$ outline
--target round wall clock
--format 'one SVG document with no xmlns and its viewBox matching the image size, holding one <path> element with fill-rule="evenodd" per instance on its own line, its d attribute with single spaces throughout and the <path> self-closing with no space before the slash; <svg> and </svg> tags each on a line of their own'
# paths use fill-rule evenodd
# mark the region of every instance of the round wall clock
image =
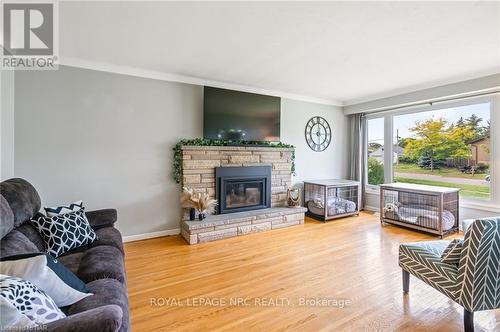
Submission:
<svg viewBox="0 0 500 332">
<path fill-rule="evenodd" d="M 319 116 L 315 116 L 308 121 L 305 128 L 305 138 L 307 143 L 312 150 L 318 152 L 324 151 L 329 145 L 331 141 L 331 129 L 327 121 L 323 118 Z"/>
</svg>

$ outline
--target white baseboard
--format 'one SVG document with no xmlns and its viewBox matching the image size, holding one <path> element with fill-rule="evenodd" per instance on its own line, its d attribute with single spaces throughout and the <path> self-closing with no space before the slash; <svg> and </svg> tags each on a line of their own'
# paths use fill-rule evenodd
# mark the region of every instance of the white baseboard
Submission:
<svg viewBox="0 0 500 332">
<path fill-rule="evenodd" d="M 364 210 L 367 210 L 373 212 L 379 212 L 380 209 L 377 207 L 376 207 L 365 205 L 364 208 Z"/>
<path fill-rule="evenodd" d="M 147 233 L 128 236 L 123 237 L 123 242 L 129 242 L 148 239 L 166 236 L 172 235 L 176 235 L 180 234 L 180 230 L 181 229 L 178 228 L 174 229 L 162 231 Z"/>
</svg>

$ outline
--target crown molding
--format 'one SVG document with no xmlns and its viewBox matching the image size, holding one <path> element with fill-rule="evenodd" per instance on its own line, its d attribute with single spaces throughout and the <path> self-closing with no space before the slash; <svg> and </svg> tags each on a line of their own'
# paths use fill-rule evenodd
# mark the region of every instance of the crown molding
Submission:
<svg viewBox="0 0 500 332">
<path fill-rule="evenodd" d="M 59 60 L 59 65 L 106 72 L 150 79 L 196 85 L 228 89 L 274 96 L 289 99 L 341 107 L 343 103 L 337 100 L 319 98 L 297 94 L 242 85 L 196 77 L 151 70 L 136 67 L 117 65 L 114 64 L 90 61 L 78 58 L 61 56 Z"/>
</svg>

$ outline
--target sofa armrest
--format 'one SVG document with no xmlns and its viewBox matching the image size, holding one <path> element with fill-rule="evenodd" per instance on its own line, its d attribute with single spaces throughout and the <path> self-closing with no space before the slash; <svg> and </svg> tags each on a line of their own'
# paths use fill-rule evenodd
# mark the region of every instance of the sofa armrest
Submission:
<svg viewBox="0 0 500 332">
<path fill-rule="evenodd" d="M 99 307 L 76 314 L 68 316 L 65 318 L 43 325 L 43 331 L 54 332 L 93 332 L 97 331 L 102 332 L 115 332 L 119 330 L 122 324 L 123 312 L 121 308 L 117 305 L 104 305 L 106 306 Z M 40 330 L 40 326 L 32 330 L 35 331 Z"/>
<path fill-rule="evenodd" d="M 95 229 L 112 226 L 117 220 L 117 213 L 116 209 L 100 209 L 102 210 L 97 210 L 86 212 L 86 216 L 92 228 Z"/>
</svg>

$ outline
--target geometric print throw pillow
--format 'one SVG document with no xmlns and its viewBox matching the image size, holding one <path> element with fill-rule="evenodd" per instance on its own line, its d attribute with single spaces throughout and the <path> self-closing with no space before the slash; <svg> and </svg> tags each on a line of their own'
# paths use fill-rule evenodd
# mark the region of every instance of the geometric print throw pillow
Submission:
<svg viewBox="0 0 500 332">
<path fill-rule="evenodd" d="M 441 256 L 441 262 L 455 265 L 459 265 L 463 244 L 463 240 L 461 239 L 453 239 L 447 247 L 443 252 Z"/>
<path fill-rule="evenodd" d="M 58 215 L 65 214 L 81 210 L 83 207 L 83 202 L 84 201 L 80 200 L 66 206 L 50 207 L 44 207 L 45 210 L 48 217 L 49 216 L 50 217 Z"/>
<path fill-rule="evenodd" d="M 31 220 L 31 221 L 43 238 L 47 252 L 56 258 L 65 253 L 73 249 L 92 243 L 97 239 L 97 235 L 91 227 L 88 221 L 83 208 L 77 211 L 61 215 L 50 217 L 41 216 Z"/>
<path fill-rule="evenodd" d="M 28 281 L 15 277 L 4 275 L 0 275 L 0 295 L 10 307 L 14 307 L 22 314 L 37 325 L 44 324 L 66 317 L 64 313 L 60 310 L 51 298 L 42 290 Z"/>
</svg>

